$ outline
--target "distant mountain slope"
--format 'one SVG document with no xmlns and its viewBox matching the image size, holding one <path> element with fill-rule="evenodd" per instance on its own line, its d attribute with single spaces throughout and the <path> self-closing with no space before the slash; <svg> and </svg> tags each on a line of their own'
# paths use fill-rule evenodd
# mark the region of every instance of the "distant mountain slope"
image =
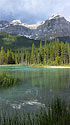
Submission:
<svg viewBox="0 0 70 125">
<path fill-rule="evenodd" d="M 0 47 L 3 46 L 5 50 L 12 48 L 10 49 L 15 50 L 16 50 L 20 49 L 18 50 L 23 49 L 31 49 L 32 45 L 33 42 L 37 48 L 38 46 L 39 48 L 40 42 L 39 40 L 34 40 L 24 37 L 25 36 L 13 35 L 8 33 L 4 33 L 0 32 Z M 44 42 L 43 43 L 44 45 Z"/>
<path fill-rule="evenodd" d="M 14 20 L 11 22 L 10 23 L 6 21 L 0 21 L 0 32 L 5 32 L 13 34 L 16 34 L 21 36 L 22 35 L 28 38 L 38 40 L 51 40 L 58 37 L 70 37 L 70 22 L 68 21 L 63 17 L 59 15 L 56 15 L 43 22 L 39 24 L 29 25 L 23 23 L 19 20 Z"/>
</svg>

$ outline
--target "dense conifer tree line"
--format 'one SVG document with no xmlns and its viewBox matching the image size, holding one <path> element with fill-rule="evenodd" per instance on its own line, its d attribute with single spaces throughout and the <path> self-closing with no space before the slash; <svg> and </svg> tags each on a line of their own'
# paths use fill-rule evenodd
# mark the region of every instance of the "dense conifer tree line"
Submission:
<svg viewBox="0 0 70 125">
<path fill-rule="evenodd" d="M 57 39 L 49 43 L 46 41 L 45 42 L 45 43 L 42 47 L 42 41 L 40 42 L 40 46 L 39 48 L 35 48 L 34 42 L 32 45 L 32 50 L 30 51 L 26 50 L 25 52 L 24 50 L 12 52 L 12 51 L 8 49 L 6 53 L 3 48 L 4 47 L 1 47 L 0 52 L 0 62 L 1 66 L 3 64 L 27 64 L 25 65 L 34 64 L 42 64 L 46 65 L 44 64 L 50 65 L 54 65 L 69 64 L 70 62 L 70 47 L 69 43 L 65 42 L 67 43 L 61 42 Z"/>
</svg>

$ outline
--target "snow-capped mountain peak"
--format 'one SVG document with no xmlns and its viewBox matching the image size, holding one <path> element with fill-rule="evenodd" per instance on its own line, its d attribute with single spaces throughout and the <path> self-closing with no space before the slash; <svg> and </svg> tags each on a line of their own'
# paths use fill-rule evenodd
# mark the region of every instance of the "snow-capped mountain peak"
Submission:
<svg viewBox="0 0 70 125">
<path fill-rule="evenodd" d="M 47 20 L 49 20 L 57 18 L 60 18 L 62 16 L 59 14 L 55 14 L 57 15 L 54 15 Z"/>
<path fill-rule="evenodd" d="M 9 23 L 8 21 L 8 23 L 1 21 L 0 24 L 0 32 L 5 32 L 15 34 L 22 35 L 31 39 L 40 40 L 52 39 L 60 37 L 66 37 L 70 36 L 70 22 L 68 21 L 62 16 L 58 14 L 57 14 L 55 15 L 54 15 L 50 18 L 47 20 L 37 24 L 34 24 L 30 25 L 22 23 L 20 20 L 14 20 Z"/>
<path fill-rule="evenodd" d="M 19 25 L 23 23 L 19 20 L 14 20 L 9 23 L 13 25 Z"/>
</svg>

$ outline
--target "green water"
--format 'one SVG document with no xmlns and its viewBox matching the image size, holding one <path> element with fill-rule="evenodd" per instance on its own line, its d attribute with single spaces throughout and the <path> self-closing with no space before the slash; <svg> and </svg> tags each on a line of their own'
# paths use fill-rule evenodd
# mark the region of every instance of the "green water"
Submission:
<svg viewBox="0 0 70 125">
<path fill-rule="evenodd" d="M 56 97 L 61 97 L 59 98 L 64 99 L 68 101 L 70 100 L 70 69 L 47 69 L 41 68 L 43 69 L 37 68 L 31 68 L 22 66 L 20 67 L 0 67 L 0 72 L 4 72 L 8 73 L 13 76 L 17 78 L 20 78 L 21 82 L 17 85 L 13 87 L 7 88 L 0 88 L 0 112 L 1 110 L 5 111 L 9 111 L 12 112 L 13 110 L 22 111 L 23 108 L 26 111 L 35 111 L 40 108 L 40 106 L 46 107 L 50 102 L 51 104 L 52 99 Z"/>
</svg>

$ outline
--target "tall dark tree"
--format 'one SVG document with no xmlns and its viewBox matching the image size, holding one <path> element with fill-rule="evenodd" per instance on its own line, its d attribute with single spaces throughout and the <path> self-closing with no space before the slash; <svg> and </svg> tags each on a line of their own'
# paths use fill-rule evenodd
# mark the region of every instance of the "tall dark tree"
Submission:
<svg viewBox="0 0 70 125">
<path fill-rule="evenodd" d="M 33 42 L 32 47 L 31 58 L 31 62 L 32 64 L 35 63 L 35 55 L 34 50 L 35 52 L 35 46 Z"/>
<path fill-rule="evenodd" d="M 0 63 L 1 65 L 5 63 L 5 51 L 3 50 L 3 46 L 1 47 L 0 58 Z"/>
</svg>

